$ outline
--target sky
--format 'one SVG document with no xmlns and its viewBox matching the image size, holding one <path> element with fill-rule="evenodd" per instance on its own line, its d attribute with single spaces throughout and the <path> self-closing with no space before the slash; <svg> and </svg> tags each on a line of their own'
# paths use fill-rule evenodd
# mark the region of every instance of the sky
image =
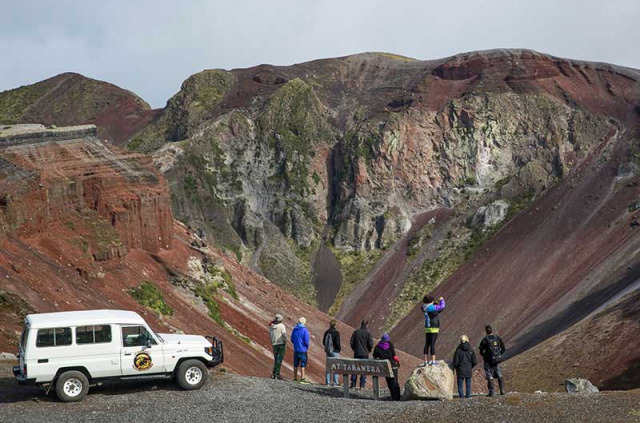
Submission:
<svg viewBox="0 0 640 423">
<path fill-rule="evenodd" d="M 204 69 L 219 68 L 228 69 L 249 67 L 264 63 L 287 65 L 322 58 L 372 51 L 394 53 L 425 60 L 445 57 L 463 52 L 496 48 L 527 48 L 561 57 L 611 63 L 640 69 L 640 0 L 313 0 L 0 0 L 0 91 L 39 81 L 64 72 L 77 72 L 92 78 L 108 81 L 138 94 L 155 108 L 164 106 L 188 76 Z"/>
</svg>

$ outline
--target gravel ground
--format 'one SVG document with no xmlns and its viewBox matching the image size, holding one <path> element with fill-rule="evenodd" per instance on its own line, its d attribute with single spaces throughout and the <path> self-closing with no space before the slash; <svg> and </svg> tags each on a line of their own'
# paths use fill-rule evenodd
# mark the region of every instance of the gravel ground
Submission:
<svg viewBox="0 0 640 423">
<path fill-rule="evenodd" d="M 409 402 L 373 401 L 370 391 L 353 393 L 354 399 L 343 399 L 341 388 L 330 388 L 318 385 L 298 385 L 290 382 L 213 373 L 207 385 L 198 391 L 185 392 L 180 390 L 171 382 L 130 382 L 91 388 L 88 396 L 80 403 L 64 404 L 37 388 L 17 386 L 11 377 L 8 366 L 0 366 L 0 422 L 47 422 L 70 421 L 97 422 L 235 422 L 239 421 L 256 422 L 358 422 L 362 421 L 409 422 L 543 422 L 640 422 L 640 391 L 626 392 L 611 392 L 588 396 L 574 396 L 566 394 L 511 394 L 498 398 L 475 397 L 470 400 Z"/>
</svg>

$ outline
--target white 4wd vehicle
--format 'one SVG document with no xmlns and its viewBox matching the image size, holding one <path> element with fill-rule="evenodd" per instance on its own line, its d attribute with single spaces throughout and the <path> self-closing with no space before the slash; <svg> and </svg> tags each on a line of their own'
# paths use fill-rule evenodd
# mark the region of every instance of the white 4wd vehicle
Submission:
<svg viewBox="0 0 640 423">
<path fill-rule="evenodd" d="M 81 400 L 88 393 L 89 385 L 112 379 L 155 378 L 176 378 L 181 388 L 189 390 L 198 389 L 206 383 L 208 376 L 207 367 L 213 367 L 223 362 L 223 351 L 222 342 L 214 337 L 172 334 L 155 334 L 136 312 L 117 310 L 80 311 L 34 314 L 26 316 L 19 348 L 19 365 L 12 369 L 19 384 L 35 384 L 47 388 L 47 393 L 54 387 L 58 397 L 65 402 Z"/>
</svg>

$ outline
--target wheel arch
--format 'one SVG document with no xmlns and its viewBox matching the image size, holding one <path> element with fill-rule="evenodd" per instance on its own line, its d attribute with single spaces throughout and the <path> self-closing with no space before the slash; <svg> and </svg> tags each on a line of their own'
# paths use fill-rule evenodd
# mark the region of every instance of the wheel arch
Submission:
<svg viewBox="0 0 640 423">
<path fill-rule="evenodd" d="M 92 379 L 92 377 L 89 371 L 83 366 L 70 366 L 68 367 L 63 367 L 58 369 L 54 377 L 51 382 L 51 383 L 55 383 L 60 376 L 64 373 L 68 371 L 78 371 L 84 374 L 90 383 Z"/>
<path fill-rule="evenodd" d="M 192 360 L 196 360 L 201 362 L 207 367 L 208 367 L 207 362 L 204 358 L 195 356 L 197 357 L 183 357 L 178 360 L 175 366 L 174 371 L 174 372 L 178 372 L 178 371 L 180 367 L 185 361 Z"/>
</svg>

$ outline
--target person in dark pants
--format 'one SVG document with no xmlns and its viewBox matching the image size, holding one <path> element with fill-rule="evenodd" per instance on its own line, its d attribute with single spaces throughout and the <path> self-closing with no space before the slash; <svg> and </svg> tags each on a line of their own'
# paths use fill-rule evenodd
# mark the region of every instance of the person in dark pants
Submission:
<svg viewBox="0 0 640 423">
<path fill-rule="evenodd" d="M 479 346 L 479 351 L 484 361 L 484 368 L 485 374 L 488 384 L 489 396 L 494 396 L 494 379 L 498 379 L 500 394 L 504 396 L 505 392 L 501 365 L 502 357 L 506 350 L 503 340 L 498 336 L 493 334 L 493 330 L 491 326 L 487 325 L 485 329 L 487 335 L 481 342 Z"/>
<path fill-rule="evenodd" d="M 464 334 L 460 339 L 460 343 L 455 352 L 452 364 L 456 371 L 459 398 L 465 398 L 463 394 L 463 383 L 466 384 L 466 399 L 467 398 L 471 398 L 471 392 L 472 370 L 477 364 L 476 356 L 469 343 L 469 338 Z"/>
<path fill-rule="evenodd" d="M 353 332 L 350 342 L 350 346 L 354 352 L 354 358 L 364 359 L 368 359 L 369 355 L 373 348 L 373 341 L 370 333 L 368 330 L 368 321 L 364 319 L 361 323 L 361 327 Z M 360 389 L 364 389 L 366 382 L 366 375 L 360 375 Z M 350 386 L 352 388 L 356 388 L 357 375 L 351 375 Z"/>
<path fill-rule="evenodd" d="M 269 332 L 273 350 L 274 360 L 274 365 L 271 376 L 272 379 L 277 379 L 282 380 L 280 373 L 282 363 L 285 353 L 287 340 L 286 329 L 283 320 L 283 316 L 280 314 L 276 314 L 274 320 L 270 323 Z"/>
<path fill-rule="evenodd" d="M 379 360 L 388 360 L 391 364 L 394 377 L 386 377 L 386 382 L 391 394 L 392 401 L 400 401 L 400 388 L 398 380 L 398 374 L 399 360 L 395 352 L 395 348 L 391 342 L 389 335 L 386 333 L 382 335 L 380 342 L 376 346 L 373 352 L 373 358 Z"/>
<path fill-rule="evenodd" d="M 333 319 L 330 323 L 330 328 L 324 333 L 323 338 L 323 344 L 326 356 L 327 357 L 340 357 L 341 346 L 340 333 L 336 328 L 337 324 L 337 320 Z M 339 386 L 339 374 L 334 372 L 333 377 L 333 382 L 334 386 Z M 331 381 L 331 376 L 330 372 L 326 372 L 326 385 L 330 387 Z"/>
<path fill-rule="evenodd" d="M 425 317 L 425 335 L 424 358 L 423 366 L 432 365 L 437 365 L 435 348 L 440 326 L 439 314 L 443 311 L 446 305 L 444 300 L 441 296 L 436 302 L 432 296 L 424 296 L 423 301 L 422 310 Z M 429 354 L 431 354 L 431 360 L 429 360 Z"/>
</svg>

